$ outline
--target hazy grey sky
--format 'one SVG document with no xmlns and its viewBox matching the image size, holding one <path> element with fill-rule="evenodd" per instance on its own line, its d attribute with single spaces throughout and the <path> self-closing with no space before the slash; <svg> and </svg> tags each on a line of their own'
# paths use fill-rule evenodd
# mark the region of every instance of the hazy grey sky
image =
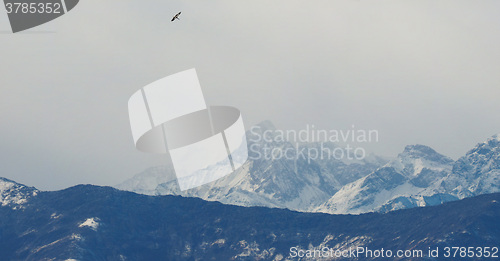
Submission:
<svg viewBox="0 0 500 261">
<path fill-rule="evenodd" d="M 118 1 L 82 0 L 74 10 L 44 27 L 36 28 L 26 33 L 10 34 L 5 14 L 0 14 L 0 122 L 0 175 L 42 189 L 58 189 L 81 183 L 114 185 L 151 166 L 162 164 L 165 156 L 140 153 L 134 148 L 128 120 L 127 101 L 134 92 L 143 86 L 165 76 L 196 67 L 207 102 L 212 105 L 232 105 L 242 111 L 246 127 L 269 118 L 280 129 L 300 129 L 311 123 L 323 129 L 349 129 L 353 124 L 358 128 L 379 130 L 380 142 L 367 148 L 379 155 L 394 156 L 408 144 L 424 144 L 456 159 L 477 143 L 500 131 L 500 48 L 500 1 L 418 0 L 369 1 L 361 0 L 333 1 L 256 0 L 248 1 L 191 0 L 177 1 Z M 181 20 L 171 24 L 170 18 L 182 10 Z"/>
</svg>

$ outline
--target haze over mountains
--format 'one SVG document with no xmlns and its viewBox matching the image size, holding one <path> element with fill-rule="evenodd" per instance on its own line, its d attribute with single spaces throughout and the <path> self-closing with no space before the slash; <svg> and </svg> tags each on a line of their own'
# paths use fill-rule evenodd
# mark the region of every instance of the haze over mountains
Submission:
<svg viewBox="0 0 500 261">
<path fill-rule="evenodd" d="M 252 135 L 262 135 L 248 131 L 247 138 L 251 157 L 244 166 L 233 173 L 215 182 L 183 192 L 179 190 L 173 169 L 167 166 L 161 166 L 149 169 L 116 186 L 117 188 L 148 195 L 179 195 L 243 206 L 260 206 L 286 208 L 293 210 L 309 212 L 320 212 L 340 214 L 357 214 L 375 211 L 384 212 L 400 209 L 433 205 L 473 196 L 500 191 L 500 136 L 496 135 L 479 144 L 456 161 L 437 152 L 431 148 L 423 145 L 409 145 L 392 161 L 371 154 L 361 160 L 349 160 L 331 158 L 317 159 L 296 157 L 292 160 L 285 158 L 274 158 L 256 157 L 252 153 L 264 153 L 263 148 L 278 148 L 282 150 L 298 146 L 290 142 L 275 140 L 269 141 L 254 139 Z M 331 143 L 298 144 L 299 148 L 327 146 L 334 148 L 338 145 Z M 262 132 L 275 129 L 271 122 L 262 122 L 257 129 Z"/>
</svg>

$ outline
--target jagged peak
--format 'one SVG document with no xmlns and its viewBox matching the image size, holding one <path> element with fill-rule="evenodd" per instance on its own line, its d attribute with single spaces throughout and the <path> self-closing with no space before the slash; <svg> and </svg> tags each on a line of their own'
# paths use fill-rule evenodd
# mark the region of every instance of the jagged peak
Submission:
<svg viewBox="0 0 500 261">
<path fill-rule="evenodd" d="M 494 147 L 500 146 L 500 142 L 499 144 L 500 138 L 500 134 L 495 134 L 487 139 L 483 142 L 476 145 L 474 149 L 482 146 L 486 144 Z"/>
<path fill-rule="evenodd" d="M 486 142 L 490 143 L 488 142 L 492 141 L 500 141 L 500 133 L 498 134 L 496 134 L 489 138 Z"/>
<path fill-rule="evenodd" d="M 439 153 L 430 147 L 423 145 L 417 144 L 415 145 L 409 145 L 405 147 L 404 151 L 400 154 L 397 156 L 400 158 L 422 158 L 431 161 L 448 162 L 452 162 L 454 161 L 450 158 L 446 156 Z"/>
<path fill-rule="evenodd" d="M 11 183 L 21 185 L 23 184 L 20 184 L 12 180 L 2 177 L 0 177 L 0 182 L 5 183 Z"/>
<path fill-rule="evenodd" d="M 38 190 L 33 187 L 29 187 L 6 178 L 0 177 L 0 206 L 9 206 L 14 209 L 18 209 L 18 205 L 19 206 L 27 202 L 28 199 L 33 196 L 37 196 Z"/>
<path fill-rule="evenodd" d="M 411 154 L 412 153 L 421 153 L 432 154 L 437 153 L 435 150 L 428 146 L 419 144 L 414 144 L 416 145 L 407 145 L 404 150 L 403 153 Z"/>
<path fill-rule="evenodd" d="M 0 177 L 0 190 L 2 190 L 2 191 L 8 188 L 16 187 L 19 188 L 24 188 L 35 191 L 37 190 L 36 188 L 27 186 L 25 185 L 9 179 L 8 178 Z"/>
<path fill-rule="evenodd" d="M 481 143 L 479 143 L 473 148 L 469 151 L 468 151 L 464 157 L 465 158 L 472 156 L 470 155 L 481 154 L 488 154 L 492 152 L 496 152 L 500 151 L 500 134 L 496 134 L 488 138 L 488 139 Z"/>
</svg>

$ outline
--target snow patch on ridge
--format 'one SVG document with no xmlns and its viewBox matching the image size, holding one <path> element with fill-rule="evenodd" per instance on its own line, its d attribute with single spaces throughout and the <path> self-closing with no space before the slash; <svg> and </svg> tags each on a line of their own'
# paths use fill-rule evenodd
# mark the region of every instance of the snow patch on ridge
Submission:
<svg viewBox="0 0 500 261">
<path fill-rule="evenodd" d="M 100 224 L 99 223 L 98 221 L 100 219 L 98 218 L 92 217 L 94 218 L 89 218 L 85 220 L 85 221 L 80 224 L 79 223 L 79 227 L 88 227 L 95 231 L 97 231 L 98 228 Z"/>
</svg>

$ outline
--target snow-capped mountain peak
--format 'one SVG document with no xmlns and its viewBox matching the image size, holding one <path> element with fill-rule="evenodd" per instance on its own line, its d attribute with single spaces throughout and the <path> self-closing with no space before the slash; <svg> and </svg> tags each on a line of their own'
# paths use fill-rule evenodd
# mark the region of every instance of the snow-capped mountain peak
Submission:
<svg viewBox="0 0 500 261">
<path fill-rule="evenodd" d="M 428 161 L 444 163 L 449 163 L 453 161 L 453 160 L 437 152 L 433 149 L 427 146 L 418 144 L 416 145 L 410 145 L 406 146 L 404 150 L 399 156 L 399 157 L 404 158 L 408 158 L 423 159 Z"/>
<path fill-rule="evenodd" d="M 454 161 L 450 158 L 443 155 L 437 152 L 433 149 L 427 146 L 423 145 L 409 145 L 405 147 L 403 152 L 399 154 L 397 158 L 386 165 L 392 167 L 402 174 L 415 177 L 420 175 L 425 169 L 439 172 L 444 171 L 450 171 L 452 165 Z"/>
<path fill-rule="evenodd" d="M 452 168 L 453 160 L 436 152 L 432 148 L 422 145 L 409 145 L 396 158 L 367 176 L 345 186 L 325 203 L 316 209 L 316 211 L 331 213 L 350 213 L 354 214 L 368 212 L 380 209 L 386 209 L 393 210 L 393 208 L 384 206 L 401 197 L 410 198 L 419 195 L 426 195 L 426 189 L 439 181 L 450 173 Z M 415 206 L 420 206 L 425 205 L 425 202 L 414 202 Z"/>
<path fill-rule="evenodd" d="M 495 135 L 483 142 L 478 144 L 464 156 L 457 160 L 453 167 L 453 170 L 449 177 L 445 182 L 444 186 L 447 190 L 451 190 L 461 198 L 487 193 L 491 193 L 500 191 L 500 135 Z"/>
<path fill-rule="evenodd" d="M 3 206 L 8 206 L 14 209 L 20 208 L 23 204 L 27 202 L 29 198 L 37 195 L 38 191 L 34 188 L 30 187 L 20 184 L 8 179 L 0 177 L 0 204 Z"/>
</svg>

